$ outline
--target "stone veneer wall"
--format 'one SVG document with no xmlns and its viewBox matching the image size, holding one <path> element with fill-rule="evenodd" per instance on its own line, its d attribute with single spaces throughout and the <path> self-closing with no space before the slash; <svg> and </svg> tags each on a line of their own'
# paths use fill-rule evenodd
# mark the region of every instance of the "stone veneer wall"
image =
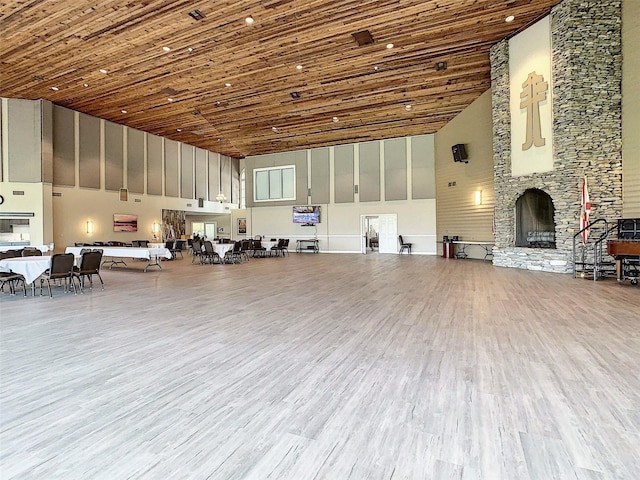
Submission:
<svg viewBox="0 0 640 480">
<path fill-rule="evenodd" d="M 553 92 L 553 127 L 554 171 L 516 177 L 511 176 L 511 146 L 509 100 L 509 61 L 508 39 L 496 44 L 491 50 L 494 156 L 494 175 L 496 202 L 496 231 L 493 264 L 499 266 L 565 273 L 573 272 L 572 255 L 573 235 L 578 231 L 580 210 L 580 188 L 582 179 L 586 174 L 592 205 L 591 219 L 604 218 L 612 222 L 622 216 L 622 95 L 621 0 L 565 0 L 551 11 Z M 555 209 L 556 249 L 536 249 L 515 247 L 515 201 L 528 188 L 540 188 L 552 197 Z"/>
</svg>

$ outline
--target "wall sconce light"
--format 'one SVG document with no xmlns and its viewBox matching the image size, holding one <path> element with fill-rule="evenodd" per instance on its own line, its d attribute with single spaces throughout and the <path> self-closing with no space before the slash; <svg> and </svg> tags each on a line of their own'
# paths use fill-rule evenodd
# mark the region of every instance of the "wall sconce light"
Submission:
<svg viewBox="0 0 640 480">
<path fill-rule="evenodd" d="M 156 222 L 155 221 L 152 225 L 152 232 L 154 233 L 158 233 L 160 230 L 160 224 Z"/>
<path fill-rule="evenodd" d="M 482 203 L 482 191 L 478 190 L 479 191 L 475 191 L 475 205 L 481 205 Z"/>
<path fill-rule="evenodd" d="M 226 201 L 227 199 L 225 195 L 221 192 L 220 193 L 219 192 L 215 198 L 219 203 L 222 203 Z"/>
<path fill-rule="evenodd" d="M 88 234 L 92 234 L 94 229 L 94 225 L 92 221 L 90 220 L 89 219 L 86 223 L 86 233 Z"/>
</svg>

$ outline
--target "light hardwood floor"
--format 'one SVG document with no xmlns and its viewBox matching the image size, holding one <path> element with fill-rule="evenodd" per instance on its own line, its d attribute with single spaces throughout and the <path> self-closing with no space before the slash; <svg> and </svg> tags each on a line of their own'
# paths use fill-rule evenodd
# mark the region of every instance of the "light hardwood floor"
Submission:
<svg viewBox="0 0 640 480">
<path fill-rule="evenodd" d="M 142 273 L 143 262 L 132 262 L 131 270 L 104 271 L 106 287 L 75 296 L 54 291 L 54 299 L 0 296 L 0 478 L 5 479 L 237 479 L 320 480 L 367 479 L 474 480 L 639 479 L 640 471 L 640 288 L 610 280 L 595 283 L 562 275 L 497 268 L 486 262 L 417 256 L 294 254 L 287 258 L 255 259 L 241 265 L 192 265 L 188 259 L 163 263 L 164 271 Z"/>
</svg>

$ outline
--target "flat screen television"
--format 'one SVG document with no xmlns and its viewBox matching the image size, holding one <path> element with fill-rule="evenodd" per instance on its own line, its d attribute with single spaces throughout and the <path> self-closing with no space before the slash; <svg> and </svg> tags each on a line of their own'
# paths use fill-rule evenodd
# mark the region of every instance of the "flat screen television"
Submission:
<svg viewBox="0 0 640 480">
<path fill-rule="evenodd" d="M 310 225 L 314 225 L 320 223 L 321 218 L 320 215 L 320 206 L 293 206 L 293 223 L 299 224 Z"/>
</svg>

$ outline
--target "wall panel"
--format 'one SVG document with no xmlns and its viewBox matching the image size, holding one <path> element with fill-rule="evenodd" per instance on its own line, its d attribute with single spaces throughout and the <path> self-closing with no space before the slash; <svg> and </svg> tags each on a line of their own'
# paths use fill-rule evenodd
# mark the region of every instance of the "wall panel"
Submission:
<svg viewBox="0 0 640 480">
<path fill-rule="evenodd" d="M 151 195 L 162 195 L 163 191 L 162 177 L 164 161 L 163 160 L 163 138 L 161 137 L 149 134 L 145 134 L 147 139 L 147 193 Z"/>
<path fill-rule="evenodd" d="M 90 188 L 99 189 L 101 180 L 100 175 L 100 119 L 81 113 L 79 115 L 79 186 L 83 188 Z"/>
<path fill-rule="evenodd" d="M 335 203 L 354 203 L 354 145 L 341 145 L 334 148 L 334 199 Z"/>
<path fill-rule="evenodd" d="M 380 201 L 381 197 L 380 184 L 380 144 L 377 140 L 372 142 L 365 142 L 360 144 L 359 153 L 359 202 Z"/>
<path fill-rule="evenodd" d="M 194 147 L 187 144 L 181 143 L 181 198 L 192 199 L 194 198 L 194 178 L 193 174 L 194 170 Z"/>
<path fill-rule="evenodd" d="M 17 99 L 8 99 L 8 120 L 7 124 L 8 136 L 7 140 L 8 160 L 8 180 L 12 182 L 42 182 L 42 153 L 41 102 Z"/>
<path fill-rule="evenodd" d="M 165 139 L 165 196 L 174 197 L 179 197 L 179 163 L 178 159 L 179 155 L 179 147 L 180 143 L 176 141 Z"/>
<path fill-rule="evenodd" d="M 53 184 L 56 186 L 75 186 L 75 115 L 73 110 L 58 106 L 54 106 L 53 113 Z"/>
<path fill-rule="evenodd" d="M 220 154 L 212 152 L 208 152 L 208 158 L 209 166 L 208 170 L 209 174 L 208 184 L 209 196 L 208 201 L 215 201 L 215 198 L 220 191 Z"/>
<path fill-rule="evenodd" d="M 127 180 L 126 185 L 130 192 L 140 194 L 144 193 L 144 149 L 145 135 L 142 131 L 130 128 L 127 128 Z"/>
<path fill-rule="evenodd" d="M 436 197 L 435 184 L 435 180 L 434 135 L 420 135 L 411 138 L 411 160 L 412 199 L 431 199 Z"/>
<path fill-rule="evenodd" d="M 124 173 L 123 146 L 123 126 L 109 121 L 105 121 L 105 190 L 117 191 L 124 186 L 123 177 Z"/>
<path fill-rule="evenodd" d="M 384 159 L 385 177 L 385 197 L 386 201 L 403 200 L 407 200 L 407 161 L 406 138 L 397 138 L 384 141 L 384 151 L 385 155 Z"/>
<path fill-rule="evenodd" d="M 207 172 L 206 168 L 207 164 L 207 151 L 200 148 L 195 148 L 195 198 L 201 198 L 206 199 L 208 198 L 207 185 Z"/>
<path fill-rule="evenodd" d="M 314 204 L 322 204 L 329 203 L 330 194 L 329 163 L 329 148 L 311 149 L 311 202 Z"/>
</svg>

